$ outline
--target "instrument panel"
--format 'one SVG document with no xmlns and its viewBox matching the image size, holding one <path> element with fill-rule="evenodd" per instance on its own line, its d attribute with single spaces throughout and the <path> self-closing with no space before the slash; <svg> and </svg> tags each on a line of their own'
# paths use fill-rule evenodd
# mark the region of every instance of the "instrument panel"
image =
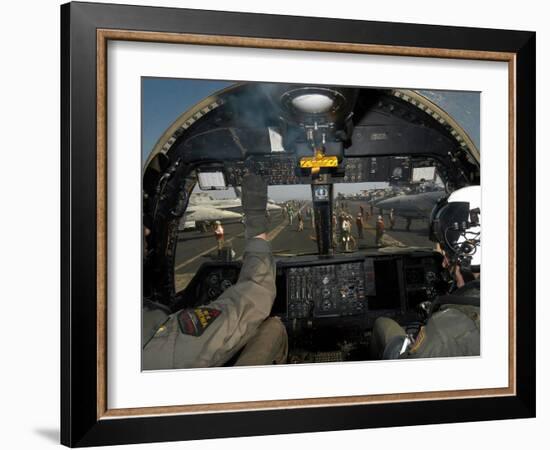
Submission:
<svg viewBox="0 0 550 450">
<path fill-rule="evenodd" d="M 228 186 L 241 186 L 244 175 L 249 172 L 253 172 L 262 175 L 269 185 L 310 184 L 312 175 L 306 170 L 300 169 L 299 157 L 294 155 L 259 156 L 245 161 L 225 161 L 222 169 Z M 329 176 L 334 182 L 341 183 L 372 182 L 381 181 L 410 182 L 412 162 L 409 157 L 371 157 L 367 158 L 345 157 L 338 168 L 329 170 Z"/>
<path fill-rule="evenodd" d="M 177 295 L 176 301 L 175 305 L 177 309 L 184 307 L 193 307 L 201 305 L 206 305 L 216 299 L 226 290 L 237 283 L 238 278 L 241 266 L 240 262 L 233 262 L 219 263 L 207 262 L 202 264 L 197 272 L 183 291 Z"/>
<path fill-rule="evenodd" d="M 330 318 L 375 317 L 381 315 L 404 314 L 415 309 L 421 302 L 433 300 L 436 296 L 444 293 L 446 285 L 441 267 L 441 256 L 436 252 L 424 251 L 411 254 L 395 255 L 336 256 L 324 259 L 317 256 L 309 256 L 278 260 L 276 281 L 277 291 L 272 313 L 286 320 L 321 320 Z M 203 264 L 181 296 L 180 306 L 191 306 L 201 304 L 208 304 L 237 282 L 241 266 L 240 262 Z"/>
<path fill-rule="evenodd" d="M 346 315 L 361 314 L 367 310 L 367 292 L 374 291 L 374 286 L 368 283 L 365 274 L 365 261 L 357 262 L 300 267 L 294 267 L 287 270 L 287 283 L 288 319 L 303 318 L 310 316 L 317 317 L 332 317 Z"/>
<path fill-rule="evenodd" d="M 318 319 L 340 317 L 377 315 L 382 312 L 392 311 L 402 313 L 412 310 L 421 302 L 433 299 L 442 292 L 442 280 L 441 267 L 438 254 L 427 252 L 417 255 L 368 256 L 350 261 L 349 258 L 323 260 L 291 266 L 286 263 L 279 271 L 279 276 L 285 283 L 278 283 L 279 289 L 284 286 L 285 290 L 284 295 L 278 290 L 279 305 L 283 295 L 285 305 L 279 310 L 286 311 L 286 319 Z"/>
<path fill-rule="evenodd" d="M 446 277 L 445 272 L 441 272 L 442 256 L 436 252 L 432 257 L 416 258 L 405 258 L 404 263 L 407 308 L 414 308 L 420 303 L 427 300 L 431 301 L 441 293 L 447 289 Z"/>
</svg>

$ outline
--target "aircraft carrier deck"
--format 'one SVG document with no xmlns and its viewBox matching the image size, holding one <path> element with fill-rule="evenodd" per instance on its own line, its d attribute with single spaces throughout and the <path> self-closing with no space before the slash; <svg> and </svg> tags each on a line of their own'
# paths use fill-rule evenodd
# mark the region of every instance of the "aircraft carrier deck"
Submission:
<svg viewBox="0 0 550 450">
<path fill-rule="evenodd" d="M 202 263 L 217 257 L 217 243 L 212 231 L 205 232 L 195 231 L 180 231 L 176 253 L 175 268 L 176 291 L 181 290 L 188 284 Z M 271 242 L 274 255 L 283 257 L 301 254 L 315 254 L 317 250 L 315 235 L 310 218 L 305 215 L 305 208 L 311 205 L 307 202 L 301 212 L 304 219 L 304 231 L 298 231 L 298 222 L 295 217 L 292 224 L 278 211 L 271 213 L 271 219 L 268 237 Z M 389 218 L 384 214 L 385 225 L 386 229 L 384 243 L 399 247 L 433 247 L 433 243 L 428 238 L 428 221 L 413 220 L 410 231 L 405 230 L 406 223 L 405 219 L 397 217 L 395 223 L 394 230 L 389 230 Z M 374 207 L 374 215 L 364 223 L 363 238 L 359 240 L 355 218 L 362 203 L 366 212 L 370 211 L 367 204 L 349 200 L 347 207 L 347 212 L 352 215 L 352 235 L 357 242 L 357 251 L 379 251 L 376 242 L 375 222 L 378 210 Z M 239 223 L 224 224 L 225 236 L 225 243 L 231 245 L 235 253 L 234 260 L 242 259 L 245 244 L 243 224 Z"/>
</svg>

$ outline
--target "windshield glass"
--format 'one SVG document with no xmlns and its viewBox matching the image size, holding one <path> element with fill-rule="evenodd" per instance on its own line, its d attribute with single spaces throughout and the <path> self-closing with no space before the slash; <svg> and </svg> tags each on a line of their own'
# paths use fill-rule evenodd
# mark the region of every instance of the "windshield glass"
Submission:
<svg viewBox="0 0 550 450">
<path fill-rule="evenodd" d="M 387 182 L 341 183 L 334 184 L 332 232 L 333 253 L 376 252 L 389 252 L 415 248 L 432 248 L 433 244 L 428 238 L 428 222 L 431 210 L 439 198 L 446 194 L 441 183 L 437 177 L 435 182 L 423 182 L 393 187 Z M 203 263 L 218 258 L 220 248 L 229 253 L 231 261 L 242 260 L 245 245 L 240 192 L 232 188 L 219 191 L 200 190 L 198 184 L 192 192 L 186 214 L 179 227 L 175 266 L 176 291 L 184 289 Z M 268 235 L 275 257 L 287 257 L 318 254 L 311 191 L 311 185 L 269 186 L 267 208 L 270 226 Z"/>
</svg>

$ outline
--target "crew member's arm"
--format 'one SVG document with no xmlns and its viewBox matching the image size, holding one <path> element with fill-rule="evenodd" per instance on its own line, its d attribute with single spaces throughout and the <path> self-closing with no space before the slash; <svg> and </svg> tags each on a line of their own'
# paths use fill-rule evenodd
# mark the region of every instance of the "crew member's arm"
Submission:
<svg viewBox="0 0 550 450">
<path fill-rule="evenodd" d="M 171 315 L 167 319 L 145 346 L 143 350 L 143 368 L 147 370 L 154 369 L 219 366 L 223 364 L 245 345 L 248 340 L 256 331 L 259 325 L 269 316 L 276 293 L 275 282 L 275 270 L 269 242 L 259 237 L 247 242 L 243 264 L 238 281 L 235 285 L 229 288 L 216 300 L 205 306 L 181 310 Z"/>
<path fill-rule="evenodd" d="M 237 283 L 228 289 L 216 300 L 204 306 L 181 310 L 169 316 L 143 348 L 143 369 L 158 369 L 217 366 L 222 365 L 247 343 L 248 339 L 255 333 L 259 325 L 269 316 L 276 292 L 275 283 L 275 269 L 270 246 L 266 236 L 267 226 L 265 211 L 267 199 L 267 186 L 260 176 L 247 176 L 243 182 L 243 209 L 245 213 L 245 221 L 247 241 L 240 275 Z"/>
<path fill-rule="evenodd" d="M 170 313 L 165 306 L 159 304 L 151 301 L 146 300 L 143 305 L 142 314 L 142 346 L 148 342 L 158 329 L 167 319 Z"/>
</svg>

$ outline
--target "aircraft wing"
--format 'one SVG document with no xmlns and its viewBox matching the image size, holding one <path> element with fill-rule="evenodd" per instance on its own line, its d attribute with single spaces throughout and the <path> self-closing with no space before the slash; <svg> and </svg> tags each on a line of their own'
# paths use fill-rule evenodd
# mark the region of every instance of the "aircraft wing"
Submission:
<svg viewBox="0 0 550 450">
<path fill-rule="evenodd" d="M 281 206 L 278 205 L 272 202 L 268 201 L 267 204 L 267 209 L 268 211 L 272 211 L 281 210 Z"/>
<path fill-rule="evenodd" d="M 415 219 L 424 219 L 429 217 L 432 210 L 439 198 L 443 197 L 446 193 L 443 191 L 439 191 L 435 192 L 431 192 L 411 195 L 401 195 L 377 202 L 375 206 L 388 212 L 393 208 L 395 215 L 406 218 Z"/>
<path fill-rule="evenodd" d="M 193 221 L 198 222 L 205 221 L 228 220 L 230 219 L 239 220 L 242 218 L 242 214 L 212 207 L 206 206 L 194 206 L 191 211 L 187 210 L 187 213 L 185 219 L 187 221 Z"/>
</svg>

